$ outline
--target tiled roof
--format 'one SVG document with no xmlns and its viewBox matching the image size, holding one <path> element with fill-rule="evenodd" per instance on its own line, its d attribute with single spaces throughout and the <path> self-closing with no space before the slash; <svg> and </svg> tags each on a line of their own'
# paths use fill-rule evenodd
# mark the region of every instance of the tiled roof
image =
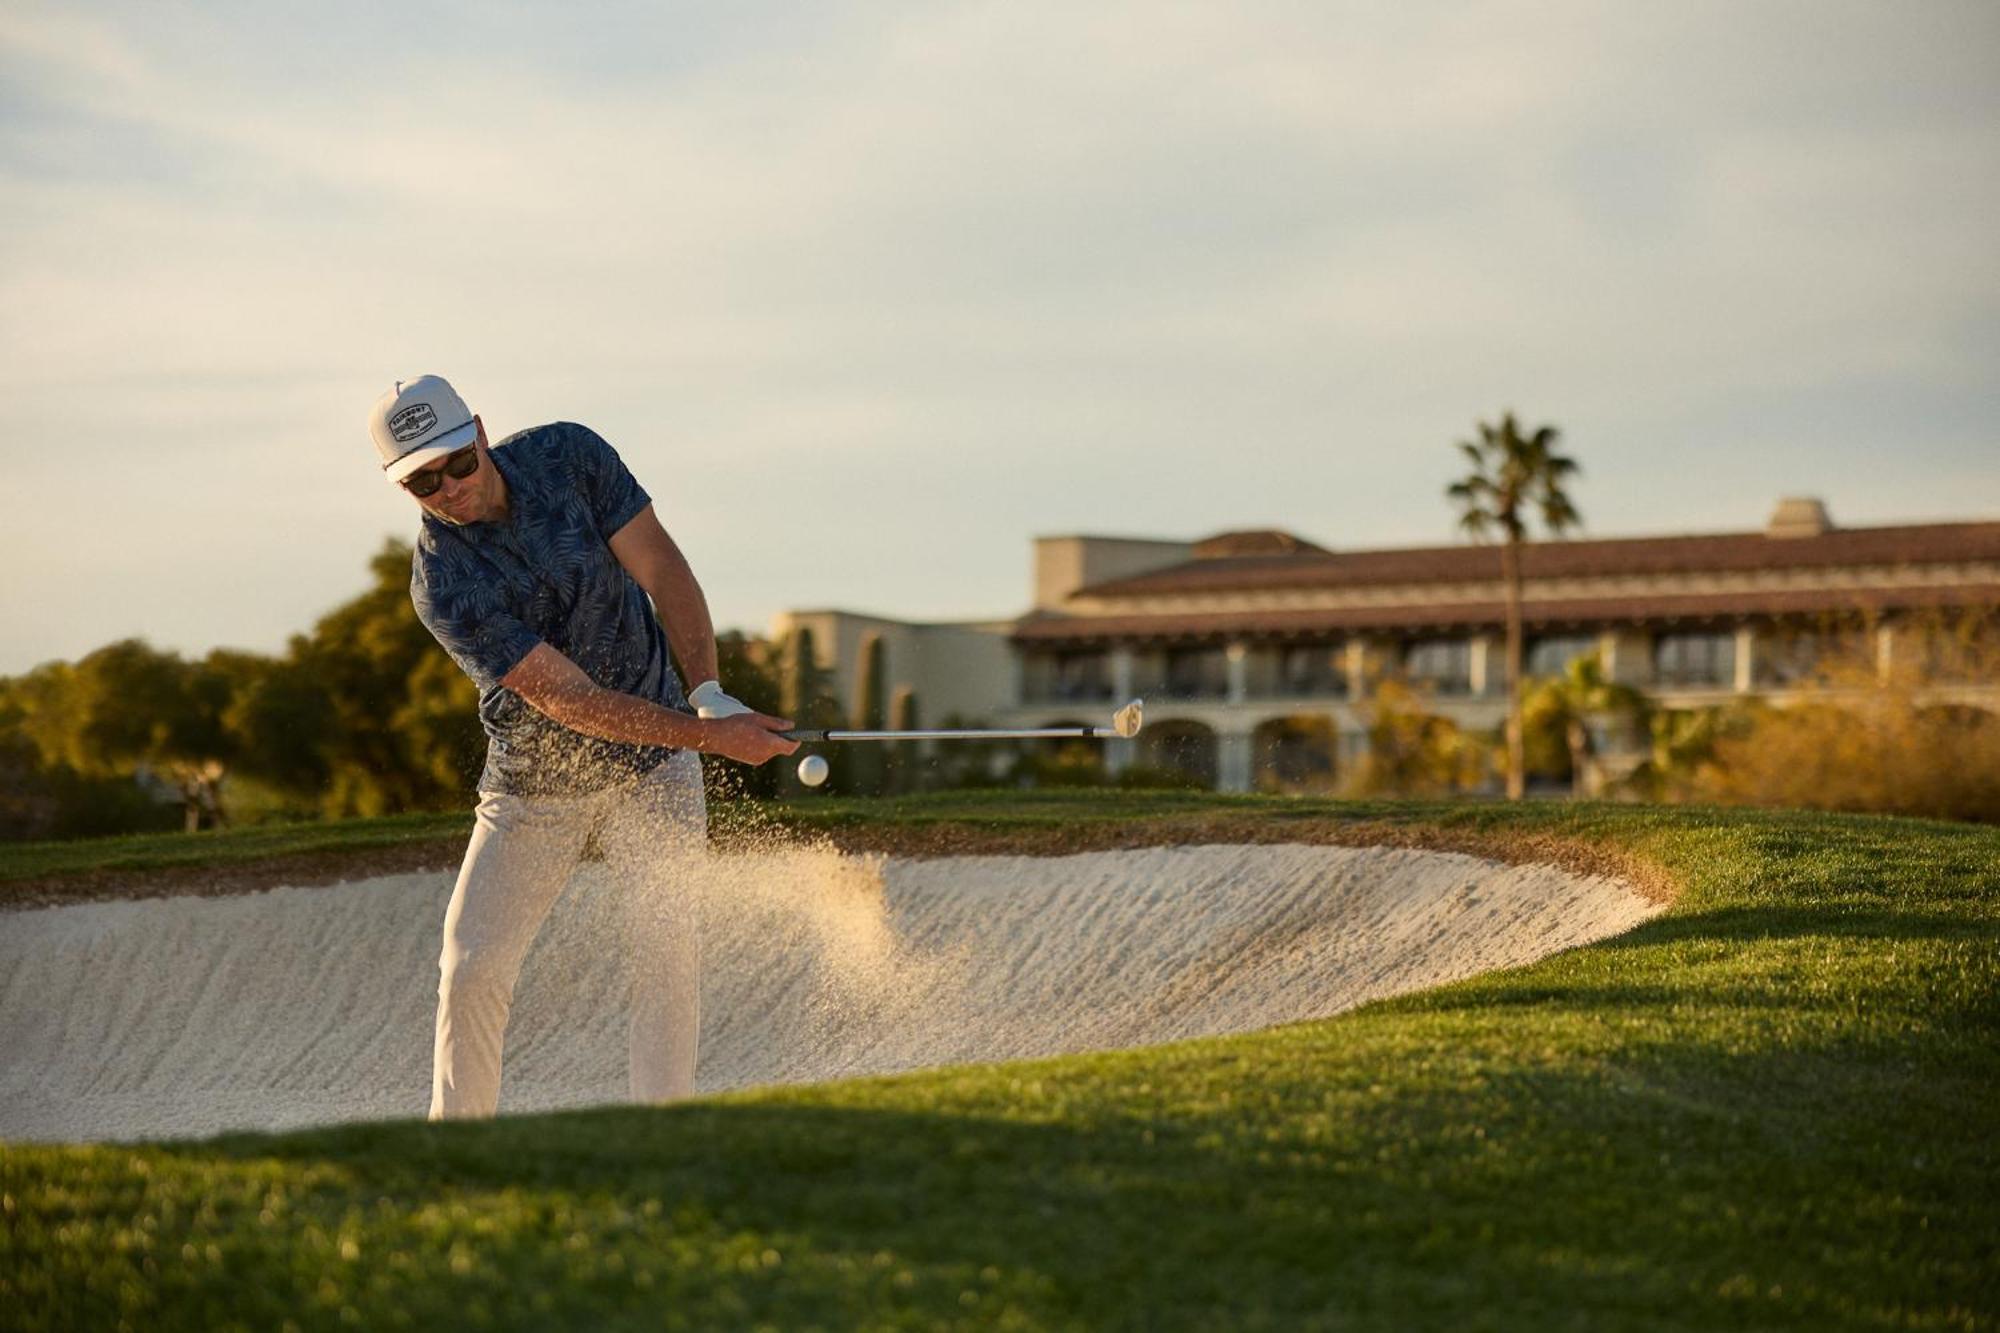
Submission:
<svg viewBox="0 0 2000 1333">
<path fill-rule="evenodd" d="M 1772 539 L 1761 532 L 1643 538 L 1533 542 L 1524 548 L 1523 576 L 1536 579 L 1662 574 L 1698 574 L 1775 569 L 1941 564 L 2000 560 L 2000 522 L 1967 522 L 1833 530 L 1817 536 Z M 1080 588 L 1072 597 L 1132 598 L 1163 594 L 1465 582 L 1499 579 L 1500 557 L 1498 546 L 1461 545 L 1415 549 L 1233 556 L 1193 560 L 1164 569 Z"/>
<path fill-rule="evenodd" d="M 1330 632 L 1420 629 L 1450 630 L 1496 628 L 1504 624 L 1504 603 L 1494 600 L 1445 604 L 1169 614 L 1090 616 L 1033 615 L 1017 622 L 1011 638 L 1022 643 L 1071 643 L 1134 638 L 1203 638 L 1225 635 L 1284 637 Z M 1834 589 L 1549 600 L 1524 602 L 1524 623 L 1532 629 L 1633 623 L 1728 621 L 1753 617 L 1802 617 L 1929 609 L 2000 608 L 2000 583 L 1876 589 Z"/>
<path fill-rule="evenodd" d="M 1330 555 L 1324 548 L 1281 530 L 1267 529 L 1219 533 L 1194 543 L 1193 554 L 1197 561 L 1226 558 L 1231 559 L 1258 556 L 1286 556 L 1298 554 Z"/>
</svg>

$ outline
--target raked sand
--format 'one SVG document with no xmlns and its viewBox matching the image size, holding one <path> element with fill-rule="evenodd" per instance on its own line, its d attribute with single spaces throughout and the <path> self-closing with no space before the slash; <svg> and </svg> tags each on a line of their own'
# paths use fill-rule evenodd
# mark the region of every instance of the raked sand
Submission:
<svg viewBox="0 0 2000 1333">
<path fill-rule="evenodd" d="M 1194 846 L 1072 855 L 896 860 L 803 850 L 718 857 L 705 881 L 702 1091 L 1163 1042 L 1325 1016 L 1373 999 L 1526 962 L 1628 929 L 1660 909 L 1619 881 L 1437 852 L 1297 846 Z M 234 897 L 110 902 L 0 915 L 0 1140 L 159 1139 L 425 1113 L 441 923 L 452 877 L 416 874 Z M 508 1038 L 502 1114 L 623 1100 L 626 974 L 607 882 L 585 865 L 553 912 L 525 963 Z"/>
</svg>

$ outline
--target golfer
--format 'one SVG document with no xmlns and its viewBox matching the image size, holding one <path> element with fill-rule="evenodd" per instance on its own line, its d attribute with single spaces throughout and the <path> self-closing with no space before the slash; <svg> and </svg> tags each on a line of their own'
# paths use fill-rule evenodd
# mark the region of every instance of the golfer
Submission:
<svg viewBox="0 0 2000 1333">
<path fill-rule="evenodd" d="M 589 428 L 567 422 L 537 426 L 489 446 L 483 423 L 444 379 L 428 375 L 399 382 L 376 402 L 368 423 L 386 476 L 410 493 L 424 512 L 413 557 L 412 600 L 420 620 L 476 686 L 488 744 L 473 832 L 444 918 L 430 1119 L 493 1115 L 498 1102 L 504 1037 L 515 984 L 528 947 L 594 834 L 621 897 L 631 953 L 630 1088 L 634 1101 L 660 1101 L 692 1093 L 696 1061 L 700 953 L 695 895 L 707 824 L 698 751 L 757 765 L 798 748 L 780 734 L 791 722 L 754 712 L 721 690 L 711 618 L 701 588 L 641 487 L 611 447 Z"/>
</svg>

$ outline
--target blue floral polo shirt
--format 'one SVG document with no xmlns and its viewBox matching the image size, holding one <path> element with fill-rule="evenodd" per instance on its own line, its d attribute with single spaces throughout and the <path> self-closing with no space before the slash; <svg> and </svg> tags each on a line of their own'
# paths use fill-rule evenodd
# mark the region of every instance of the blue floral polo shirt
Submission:
<svg viewBox="0 0 2000 1333">
<path fill-rule="evenodd" d="M 508 487 L 508 518 L 457 526 L 425 512 L 413 556 L 412 599 L 420 620 L 480 690 L 479 713 L 489 744 L 479 791 L 535 796 L 581 794 L 645 773 L 675 752 L 671 748 L 613 742 L 579 733 L 554 721 L 498 682 L 542 641 L 571 658 L 597 685 L 691 713 L 650 599 L 612 554 L 607 541 L 651 501 L 609 444 L 587 427 L 563 421 L 519 432 L 491 447 L 491 456 Z"/>
</svg>

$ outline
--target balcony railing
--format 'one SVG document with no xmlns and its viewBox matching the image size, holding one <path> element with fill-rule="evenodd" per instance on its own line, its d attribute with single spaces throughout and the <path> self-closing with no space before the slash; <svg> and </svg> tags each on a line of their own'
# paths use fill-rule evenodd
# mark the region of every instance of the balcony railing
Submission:
<svg viewBox="0 0 2000 1333">
<path fill-rule="evenodd" d="M 1246 697 L 1253 700 L 1302 700 L 1343 699 L 1349 696 L 1349 682 L 1345 674 L 1288 678 L 1273 678 L 1253 670 L 1246 683 Z"/>
<path fill-rule="evenodd" d="M 1226 676 L 1221 678 L 1166 675 L 1134 678 L 1134 692 L 1142 697 L 1189 702 L 1225 702 L 1229 694 Z"/>
<path fill-rule="evenodd" d="M 1061 680 L 1031 680 L 1023 682 L 1022 701 L 1028 704 L 1048 704 L 1110 701 L 1113 697 L 1113 686 L 1108 680 L 1065 681 Z"/>
</svg>

